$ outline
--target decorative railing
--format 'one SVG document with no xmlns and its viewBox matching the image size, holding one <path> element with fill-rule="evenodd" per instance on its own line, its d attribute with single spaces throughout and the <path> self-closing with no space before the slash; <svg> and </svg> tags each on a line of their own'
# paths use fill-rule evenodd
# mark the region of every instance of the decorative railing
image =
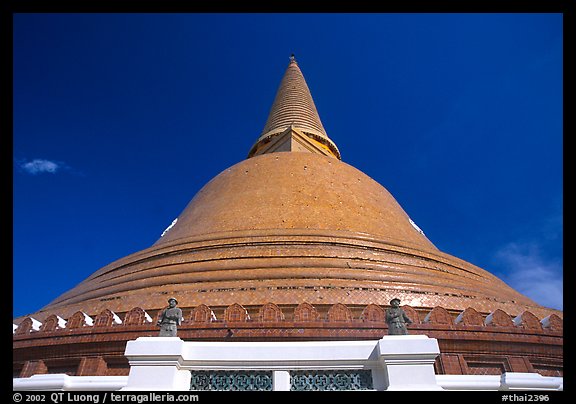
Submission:
<svg viewBox="0 0 576 404">
<path fill-rule="evenodd" d="M 290 372 L 290 391 L 331 391 L 354 390 L 373 390 L 372 375 L 370 370 L 306 370 L 304 371 L 294 371 Z"/>
<path fill-rule="evenodd" d="M 201 370 L 197 371 L 191 371 L 191 377 L 190 390 L 203 391 L 272 391 L 273 387 L 272 380 L 272 372 L 268 371 L 212 370 L 206 371 Z"/>
<path fill-rule="evenodd" d="M 373 390 L 371 370 L 339 369 L 341 370 L 303 370 L 290 372 L 290 391 L 336 391 Z M 273 380 L 272 371 L 236 370 L 192 370 L 191 375 L 190 390 L 199 391 L 273 391 Z"/>
<path fill-rule="evenodd" d="M 233 323 L 290 323 L 287 318 L 299 323 L 318 322 L 345 324 L 368 324 L 377 325 L 383 329 L 387 327 L 385 320 L 385 307 L 375 304 L 370 304 L 365 307 L 360 315 L 355 318 L 350 308 L 343 304 L 337 303 L 331 306 L 323 317 L 312 304 L 304 302 L 298 305 L 290 316 L 286 316 L 282 309 L 276 304 L 270 302 L 261 306 L 252 318 L 245 307 L 237 303 L 232 304 L 225 309 L 221 319 L 217 317 L 209 306 L 202 304 L 191 309 L 185 309 L 185 316 L 181 329 L 194 325 Z M 525 311 L 515 316 L 510 315 L 499 308 L 488 314 L 482 314 L 470 307 L 458 314 L 450 313 L 444 307 L 436 306 L 425 315 L 408 305 L 401 306 L 413 322 L 413 326 L 420 324 L 464 326 L 511 327 L 536 331 L 547 331 L 558 332 L 563 330 L 563 319 L 553 313 L 541 319 L 529 311 Z M 32 317 L 26 317 L 17 324 L 13 324 L 13 333 L 16 338 L 33 334 L 60 331 L 65 332 L 71 329 L 94 330 L 98 331 L 105 327 L 118 327 L 140 325 L 149 325 L 154 328 L 155 320 L 141 307 L 135 307 L 123 315 L 123 320 L 115 313 L 107 309 L 92 317 L 81 311 L 75 313 L 66 320 L 55 313 L 40 321 Z"/>
</svg>

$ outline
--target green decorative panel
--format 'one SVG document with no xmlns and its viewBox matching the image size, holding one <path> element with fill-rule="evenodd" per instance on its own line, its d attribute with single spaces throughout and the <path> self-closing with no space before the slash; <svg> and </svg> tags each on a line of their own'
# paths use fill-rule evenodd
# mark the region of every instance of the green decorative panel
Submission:
<svg viewBox="0 0 576 404">
<path fill-rule="evenodd" d="M 272 391 L 272 371 L 191 371 L 191 381 L 190 390 L 211 391 Z"/>
<path fill-rule="evenodd" d="M 304 371 L 291 371 L 291 390 L 296 391 L 327 391 L 350 390 L 373 390 L 371 370 L 306 370 Z"/>
</svg>

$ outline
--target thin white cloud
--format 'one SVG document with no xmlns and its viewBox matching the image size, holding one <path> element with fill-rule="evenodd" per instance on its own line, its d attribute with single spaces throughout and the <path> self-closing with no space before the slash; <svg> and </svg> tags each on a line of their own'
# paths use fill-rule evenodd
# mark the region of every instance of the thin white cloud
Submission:
<svg viewBox="0 0 576 404">
<path fill-rule="evenodd" d="M 562 263 L 557 261 L 547 261 L 542 255 L 537 245 L 531 244 L 510 243 L 496 253 L 496 257 L 507 271 L 501 277 L 505 282 L 518 291 L 544 306 L 556 309 L 563 310 L 563 290 Z"/>
<path fill-rule="evenodd" d="M 28 174 L 35 175 L 45 173 L 55 174 L 56 173 L 63 170 L 68 169 L 67 165 L 61 162 L 52 161 L 43 159 L 36 159 L 29 161 L 22 161 L 18 162 L 18 167 Z"/>
</svg>

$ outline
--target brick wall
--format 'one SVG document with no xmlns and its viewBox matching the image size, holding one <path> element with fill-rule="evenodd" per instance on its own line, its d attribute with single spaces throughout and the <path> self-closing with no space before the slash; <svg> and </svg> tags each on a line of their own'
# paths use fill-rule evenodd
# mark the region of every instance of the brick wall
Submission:
<svg viewBox="0 0 576 404">
<path fill-rule="evenodd" d="M 504 371 L 523 372 L 535 372 L 548 376 L 559 376 L 563 374 L 563 351 L 562 318 L 547 319 L 545 328 L 532 313 L 526 312 L 514 320 L 501 309 L 485 316 L 470 308 L 461 313 L 451 313 L 440 306 L 433 308 L 426 313 L 407 306 L 402 306 L 414 322 L 409 327 L 410 334 L 422 334 L 438 339 L 441 354 L 436 361 L 436 372 L 440 374 L 497 374 Z M 235 340 L 239 341 L 338 340 L 378 339 L 387 334 L 387 326 L 384 320 L 384 308 L 377 305 L 350 308 L 342 304 L 318 308 L 306 303 L 288 309 L 269 303 L 249 310 L 238 304 L 214 310 L 204 305 L 184 310 L 185 319 L 178 331 L 179 337 L 185 340 L 214 341 Z M 137 307 L 124 314 L 124 321 L 113 322 L 113 312 L 103 312 L 90 327 L 79 314 L 73 316 L 74 328 L 58 328 L 52 318 L 47 326 L 35 331 L 31 328 L 32 319 L 25 319 L 13 335 L 13 374 L 22 377 L 46 373 L 64 373 L 72 375 L 128 375 L 129 366 L 124 354 L 126 342 L 144 336 L 158 336 L 158 328 L 154 325 L 158 313 L 149 314 Z M 291 315 L 285 316 L 284 310 L 289 310 Z"/>
</svg>

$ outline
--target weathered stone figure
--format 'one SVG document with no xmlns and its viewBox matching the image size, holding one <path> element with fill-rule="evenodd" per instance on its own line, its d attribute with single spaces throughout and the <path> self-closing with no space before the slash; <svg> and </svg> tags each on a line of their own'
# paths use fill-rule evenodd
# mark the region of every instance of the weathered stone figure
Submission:
<svg viewBox="0 0 576 404">
<path fill-rule="evenodd" d="M 168 300 L 169 306 L 163 310 L 159 320 L 157 324 L 160 328 L 159 337 L 175 337 L 177 334 L 177 326 L 181 325 L 182 317 L 182 310 L 176 306 L 178 302 L 175 298 L 171 298 Z"/>
<path fill-rule="evenodd" d="M 388 325 L 388 335 L 408 335 L 407 324 L 413 323 L 410 319 L 406 314 L 403 309 L 399 308 L 400 300 L 395 298 L 390 301 L 391 307 L 386 310 L 386 322 Z"/>
</svg>

